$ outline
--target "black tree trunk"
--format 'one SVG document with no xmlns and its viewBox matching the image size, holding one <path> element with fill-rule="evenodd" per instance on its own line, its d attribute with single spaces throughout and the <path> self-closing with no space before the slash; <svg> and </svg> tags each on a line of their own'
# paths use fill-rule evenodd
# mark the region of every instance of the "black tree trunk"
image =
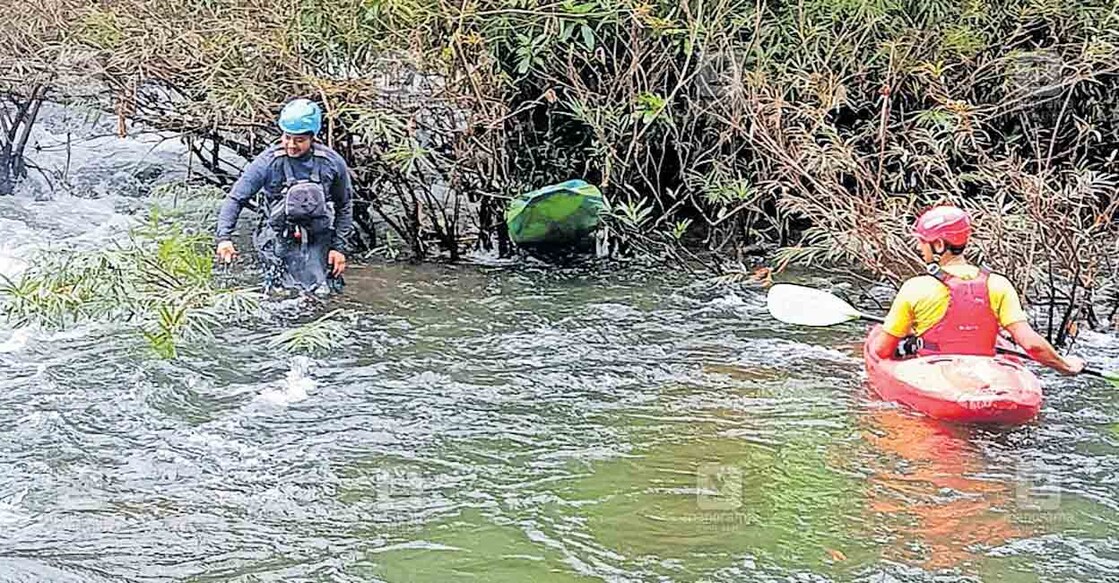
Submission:
<svg viewBox="0 0 1119 583">
<path fill-rule="evenodd" d="M 11 175 L 11 145 L 4 137 L 0 137 L 0 167 L 0 196 L 7 196 L 13 194 L 13 183 Z"/>
<path fill-rule="evenodd" d="M 0 110 L 0 196 L 11 195 L 14 190 L 15 182 L 26 177 L 27 173 L 24 152 L 30 137 L 32 127 L 36 120 L 42 103 L 47 93 L 47 88 L 40 85 L 33 88 L 27 100 L 21 103 L 13 96 L 12 100 L 16 105 L 14 114 L 10 116 L 6 107 Z"/>
</svg>

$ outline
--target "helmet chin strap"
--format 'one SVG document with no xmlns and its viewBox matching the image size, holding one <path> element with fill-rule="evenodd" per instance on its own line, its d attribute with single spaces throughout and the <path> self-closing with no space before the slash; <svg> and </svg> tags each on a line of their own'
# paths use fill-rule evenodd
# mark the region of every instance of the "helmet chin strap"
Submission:
<svg viewBox="0 0 1119 583">
<path fill-rule="evenodd" d="M 941 270 L 941 265 L 942 255 L 945 249 L 942 247 L 941 251 L 937 251 L 936 247 L 936 243 L 930 244 L 932 252 L 932 261 L 926 264 L 926 271 L 931 275 L 937 275 Z"/>
</svg>

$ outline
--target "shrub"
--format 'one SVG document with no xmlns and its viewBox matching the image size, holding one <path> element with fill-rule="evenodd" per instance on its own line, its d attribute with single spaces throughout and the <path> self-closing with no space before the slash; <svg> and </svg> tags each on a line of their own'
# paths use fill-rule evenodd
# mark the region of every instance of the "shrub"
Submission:
<svg viewBox="0 0 1119 583">
<path fill-rule="evenodd" d="M 0 43 L 0 60 L 20 63 L 20 75 L 72 80 L 78 70 L 107 88 L 119 117 L 185 133 L 192 146 L 218 175 L 235 171 L 221 160 L 220 146 L 249 155 L 274 136 L 271 122 L 285 98 L 304 95 L 325 102 L 328 120 L 325 140 L 348 156 L 357 177 L 362 242 L 371 244 L 373 216 L 388 224 L 419 259 L 440 253 L 454 260 L 467 242 L 501 247 L 501 200 L 525 190 L 577 176 L 600 185 L 614 210 L 610 231 L 629 249 L 690 260 L 714 253 L 710 267 L 784 245 L 782 260 L 856 264 L 895 282 L 916 269 L 904 230 L 921 208 L 953 200 L 978 213 L 978 249 L 1040 303 L 1096 321 L 1092 300 L 1114 286 L 1115 198 L 1119 16 L 1106 1 L 805 0 L 795 3 L 743 0 L 602 0 L 441 2 L 434 0 L 309 0 L 273 5 L 235 0 L 186 3 L 128 0 L 93 5 L 75 0 L 52 0 L 16 15 L 12 42 Z"/>
</svg>

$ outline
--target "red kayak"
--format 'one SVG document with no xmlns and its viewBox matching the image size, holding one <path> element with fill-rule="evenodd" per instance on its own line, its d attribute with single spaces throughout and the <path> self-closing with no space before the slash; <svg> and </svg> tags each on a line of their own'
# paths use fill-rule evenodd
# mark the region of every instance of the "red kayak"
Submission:
<svg viewBox="0 0 1119 583">
<path fill-rule="evenodd" d="M 1016 360 L 1002 356 L 941 355 L 884 360 L 869 352 L 870 340 L 883 332 L 877 326 L 871 331 L 864 349 L 864 356 L 871 385 L 882 399 L 897 402 L 937 419 L 961 423 L 1016 424 L 1027 422 L 1037 416 L 1042 400 L 1042 389 L 1037 377 Z"/>
</svg>

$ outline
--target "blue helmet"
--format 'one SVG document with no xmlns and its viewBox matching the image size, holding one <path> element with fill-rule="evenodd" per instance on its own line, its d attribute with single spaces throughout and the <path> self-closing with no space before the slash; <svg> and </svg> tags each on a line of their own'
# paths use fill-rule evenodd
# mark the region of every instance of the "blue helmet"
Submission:
<svg viewBox="0 0 1119 583">
<path fill-rule="evenodd" d="M 322 123 L 322 111 L 318 104 L 306 99 L 295 99 L 287 104 L 283 109 L 278 120 L 278 125 L 284 133 L 296 135 L 301 134 L 310 134 L 317 135 L 321 129 Z"/>
</svg>

